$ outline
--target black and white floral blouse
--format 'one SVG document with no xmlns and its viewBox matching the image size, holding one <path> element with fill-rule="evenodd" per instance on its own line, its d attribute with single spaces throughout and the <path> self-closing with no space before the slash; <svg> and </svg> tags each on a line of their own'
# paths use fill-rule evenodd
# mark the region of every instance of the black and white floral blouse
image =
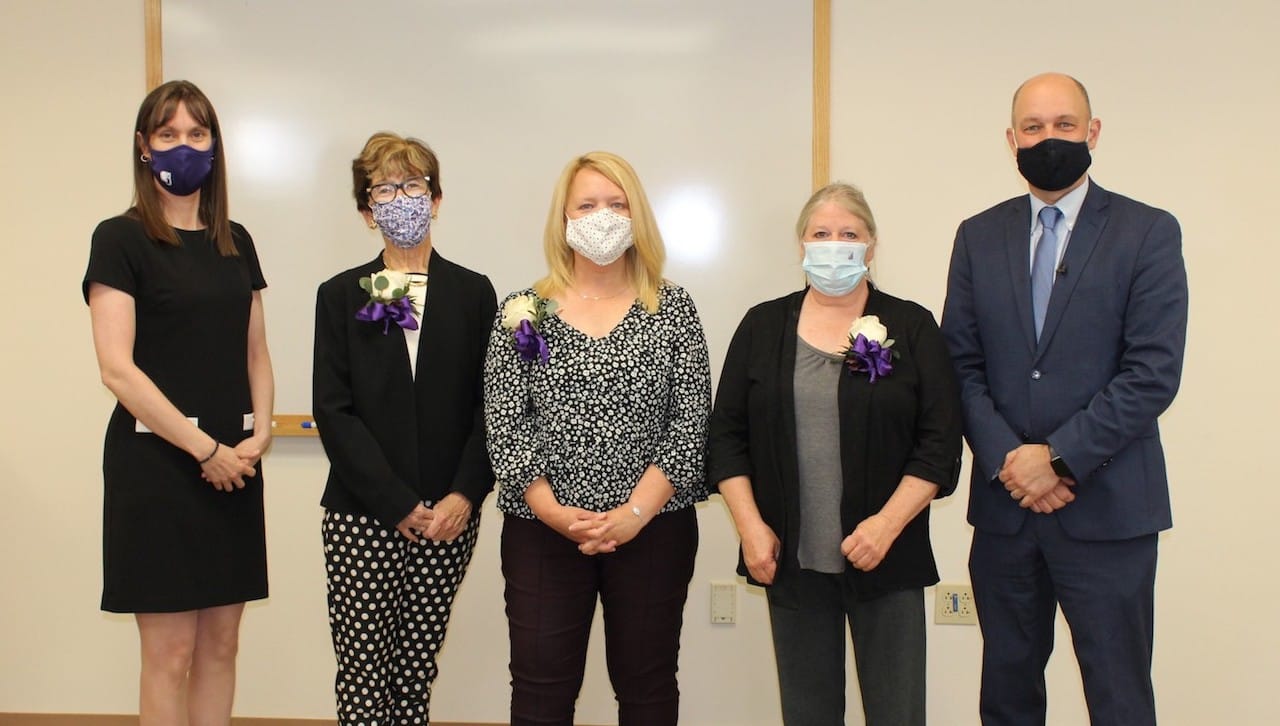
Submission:
<svg viewBox="0 0 1280 726">
<path fill-rule="evenodd" d="M 649 314 L 637 300 L 610 334 L 594 339 L 552 315 L 540 325 L 550 350 L 548 363 L 522 361 L 515 349 L 511 332 L 502 326 L 500 305 L 489 344 L 484 374 L 484 407 L 489 456 L 499 484 L 498 508 L 507 514 L 534 519 L 523 497 L 527 487 L 541 475 L 547 478 L 560 504 L 602 512 L 624 504 L 649 464 L 657 465 L 676 490 L 662 512 L 680 510 L 707 498 L 704 463 L 710 400 L 710 371 L 705 336 L 692 299 L 682 288 L 666 282 L 660 287 L 658 312 Z M 529 289 L 511 294 L 507 299 L 534 293 Z"/>
</svg>

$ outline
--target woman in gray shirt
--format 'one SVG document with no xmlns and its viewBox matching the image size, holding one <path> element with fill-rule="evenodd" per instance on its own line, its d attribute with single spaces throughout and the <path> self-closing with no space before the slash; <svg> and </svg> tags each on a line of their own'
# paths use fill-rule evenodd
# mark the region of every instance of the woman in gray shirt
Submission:
<svg viewBox="0 0 1280 726">
<path fill-rule="evenodd" d="M 887 295 L 868 282 L 865 267 L 875 253 L 876 224 L 860 190 L 835 183 L 817 191 L 802 210 L 797 226 L 809 287 L 750 309 L 740 324 L 727 353 L 711 424 L 708 479 L 726 499 L 741 540 L 740 573 L 767 590 L 784 721 L 788 726 L 844 724 L 844 621 L 851 629 L 866 724 L 924 724 L 925 629 L 923 588 L 939 581 L 928 535 L 928 503 L 953 491 L 959 470 L 961 423 L 958 393 L 947 350 L 931 314 L 919 305 Z"/>
</svg>

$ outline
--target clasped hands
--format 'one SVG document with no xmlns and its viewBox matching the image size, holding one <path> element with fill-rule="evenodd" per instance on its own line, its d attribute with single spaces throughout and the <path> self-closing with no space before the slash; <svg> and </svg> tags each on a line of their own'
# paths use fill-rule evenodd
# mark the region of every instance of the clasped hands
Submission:
<svg viewBox="0 0 1280 726">
<path fill-rule="evenodd" d="M 1073 479 L 1059 477 L 1051 467 L 1048 446 L 1043 444 L 1024 444 L 1009 452 L 998 475 L 999 479 L 1012 498 L 1019 502 L 1019 506 L 1040 513 L 1050 513 L 1064 507 L 1076 498 L 1071 488 L 1077 484 Z"/>
<path fill-rule="evenodd" d="M 472 507 L 470 501 L 461 494 L 455 492 L 447 495 L 430 508 L 420 501 L 415 507 L 396 527 L 401 534 L 414 543 L 418 543 L 425 539 L 435 543 L 450 542 L 458 537 L 464 530 L 470 518 Z"/>
<path fill-rule="evenodd" d="M 543 521 L 563 536 L 577 544 L 579 551 L 586 555 L 611 553 L 636 537 L 646 522 L 632 511 L 629 504 L 625 504 L 604 512 L 595 512 L 577 507 L 561 505 Z"/>
<path fill-rule="evenodd" d="M 270 433 L 260 436 L 255 435 L 245 439 L 233 447 L 218 443 L 212 457 L 200 465 L 202 478 L 210 483 L 217 491 L 230 492 L 245 487 L 245 478 L 255 476 L 256 466 L 271 439 Z"/>
</svg>

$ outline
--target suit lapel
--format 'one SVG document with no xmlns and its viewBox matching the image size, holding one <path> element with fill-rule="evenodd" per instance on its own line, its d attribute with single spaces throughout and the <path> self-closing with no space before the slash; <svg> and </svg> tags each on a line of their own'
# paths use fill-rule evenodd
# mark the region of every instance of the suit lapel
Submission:
<svg viewBox="0 0 1280 726">
<path fill-rule="evenodd" d="M 876 384 L 869 383 L 869 376 L 862 374 L 851 375 L 846 367 L 842 364 L 837 387 L 839 442 L 841 464 L 846 479 L 852 475 L 855 481 L 865 479 L 865 472 L 858 467 L 868 461 L 868 434 L 871 424 L 870 406 L 871 400 L 876 394 Z M 883 295 L 874 287 L 870 287 L 868 299 L 862 315 L 877 315 L 888 331 L 888 338 L 895 338 L 895 329 L 900 337 L 902 331 L 896 328 L 882 308 Z M 861 492 L 861 501 L 853 501 L 846 495 L 842 497 L 840 507 L 843 524 L 851 525 L 844 515 L 869 514 L 868 508 L 871 497 L 865 485 Z"/>
<path fill-rule="evenodd" d="M 441 309 L 441 305 L 434 302 L 450 299 L 448 288 L 451 282 L 443 271 L 444 266 L 438 263 L 440 259 L 433 248 L 428 261 L 427 268 L 428 276 L 425 299 L 419 324 L 419 335 L 417 343 L 417 373 L 423 373 L 432 366 L 429 358 L 431 352 L 424 349 L 443 338 L 440 329 L 443 322 L 441 316 L 450 312 Z M 419 375 L 414 378 L 415 387 L 420 387 L 431 375 Z"/>
<path fill-rule="evenodd" d="M 1109 193 L 1090 181 L 1090 186 L 1074 228 L 1071 232 L 1060 268 L 1060 272 L 1052 289 L 1043 329 L 1036 350 L 1037 359 L 1044 354 L 1064 313 L 1066 307 L 1097 245 L 1108 218 Z"/>
<path fill-rule="evenodd" d="M 802 291 L 789 300 L 780 332 L 781 343 L 778 349 L 778 358 L 773 374 L 777 398 L 780 404 L 777 419 L 782 434 L 774 439 L 774 456 L 780 469 L 777 473 L 785 488 L 792 492 L 798 492 L 799 481 L 794 394 L 794 374 L 798 340 L 798 321 L 804 295 Z M 794 550 L 798 539 L 799 513 L 797 509 L 787 512 L 786 522 L 791 534 L 784 538 L 788 543 L 788 553 Z M 798 498 L 788 497 L 789 501 L 798 501 Z"/>
<path fill-rule="evenodd" d="M 1006 255 L 1013 288 L 1014 306 L 1029 350 L 1034 350 L 1036 346 L 1036 339 L 1030 290 L 1030 202 L 1028 197 L 1024 196 L 1013 200 L 1010 206 L 1004 228 Z"/>
<path fill-rule="evenodd" d="M 410 374 L 407 351 L 402 330 L 393 322 L 388 323 L 384 329 L 384 321 L 362 322 L 357 326 L 361 333 L 357 346 L 374 360 L 396 362 L 388 364 L 391 370 L 387 373 L 397 374 L 402 367 L 406 376 Z M 357 271 L 357 280 L 368 277 L 384 269 L 384 265 L 380 255 Z M 356 303 L 352 315 L 369 302 L 368 295 L 358 289 L 354 291 Z"/>
</svg>

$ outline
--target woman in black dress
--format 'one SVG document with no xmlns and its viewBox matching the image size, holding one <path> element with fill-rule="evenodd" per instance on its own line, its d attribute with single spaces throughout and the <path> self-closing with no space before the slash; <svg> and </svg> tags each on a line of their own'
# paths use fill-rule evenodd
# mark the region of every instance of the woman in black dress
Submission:
<svg viewBox="0 0 1280 726">
<path fill-rule="evenodd" d="M 104 611 L 134 613 L 141 638 L 141 724 L 228 723 L 233 699 L 239 626 L 245 602 L 267 597 L 262 481 L 257 462 L 269 443 L 274 389 L 260 293 L 265 286 L 252 241 L 243 227 L 228 220 L 224 145 L 215 112 L 205 94 L 187 81 L 172 81 L 153 90 L 140 105 L 132 145 L 136 202 L 125 214 L 103 221 L 95 231 L 83 291 L 90 308 L 94 341 L 102 379 L 119 401 L 109 423 L 104 448 Z"/>
<path fill-rule="evenodd" d="M 444 259 L 434 248 L 431 225 L 442 202 L 439 160 L 421 141 L 384 132 L 373 135 L 352 163 L 355 208 L 370 228 L 379 230 L 382 250 L 373 260 L 338 274 L 320 286 L 317 301 L 312 407 L 331 467 L 322 500 L 330 623 L 338 668 L 334 687 L 340 724 L 428 724 L 431 689 L 455 594 L 467 569 L 478 532 L 481 504 L 493 485 L 482 422 L 481 370 L 497 301 L 488 278 Z"/>
</svg>

